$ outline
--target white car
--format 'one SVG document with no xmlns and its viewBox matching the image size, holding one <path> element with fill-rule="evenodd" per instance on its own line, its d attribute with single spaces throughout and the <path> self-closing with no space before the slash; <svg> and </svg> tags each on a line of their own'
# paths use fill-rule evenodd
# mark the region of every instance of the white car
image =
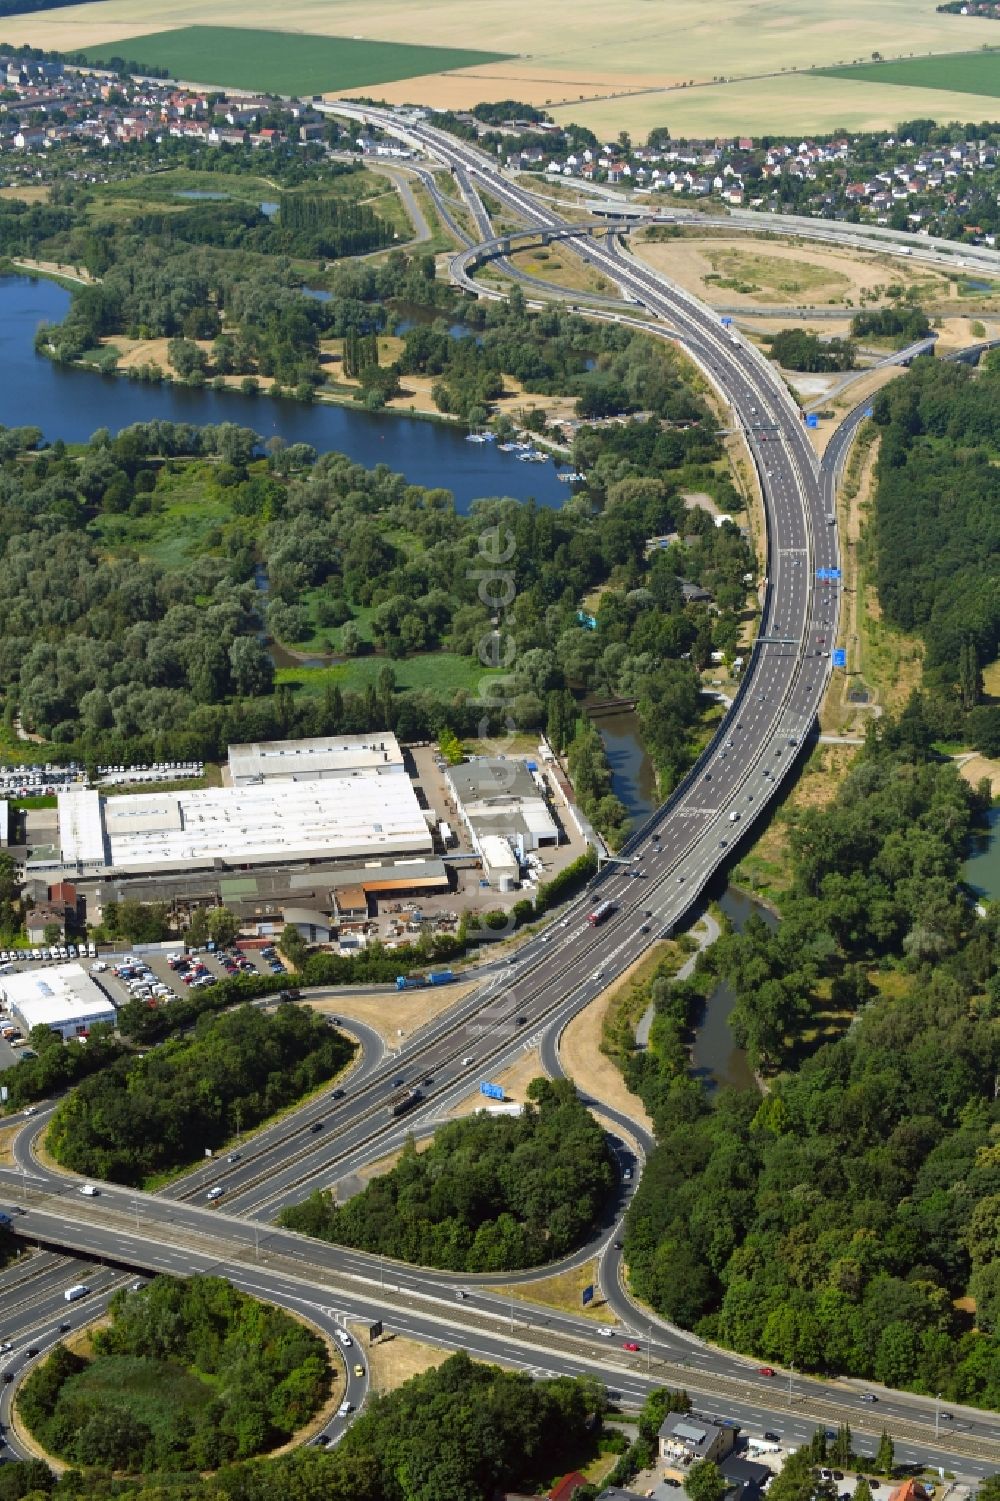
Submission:
<svg viewBox="0 0 1000 1501">
<path fill-rule="evenodd" d="M 221 1186 L 216 1186 L 209 1190 L 206 1196 L 208 1201 L 215 1201 L 222 1197 L 224 1190 Z"/>
<path fill-rule="evenodd" d="M 614 1331 L 612 1328 L 605 1326 L 601 1326 L 597 1328 L 597 1333 L 600 1337 L 609 1339 L 614 1337 Z"/>
<path fill-rule="evenodd" d="M 336 1337 L 341 1346 L 346 1349 L 352 1347 L 353 1343 L 351 1336 L 344 1330 L 338 1329 L 336 1332 Z"/>
<path fill-rule="evenodd" d="M 351 1402 L 345 1399 L 341 1404 L 338 1410 L 338 1416 L 342 1418 L 348 1416 L 353 1410 L 353 1406 Z"/>
<path fill-rule="evenodd" d="M 99 1195 L 99 1190 L 95 1185 L 87 1183 L 83 1185 L 79 1188 L 79 1192 L 83 1195 L 89 1197 L 95 1197 Z"/>
</svg>

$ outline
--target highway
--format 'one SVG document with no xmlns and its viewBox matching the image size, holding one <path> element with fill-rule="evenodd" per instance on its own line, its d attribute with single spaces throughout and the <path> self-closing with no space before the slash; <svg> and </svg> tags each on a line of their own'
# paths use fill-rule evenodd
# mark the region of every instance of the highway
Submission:
<svg viewBox="0 0 1000 1501">
<path fill-rule="evenodd" d="M 633 300 L 664 320 L 732 409 L 758 472 L 766 513 L 768 557 L 760 630 L 733 705 L 715 738 L 664 806 L 628 841 L 625 863 L 607 864 L 588 890 L 505 964 L 489 966 L 475 991 L 387 1056 L 378 1038 L 354 1027 L 364 1045 L 364 1063 L 344 1086 L 252 1139 L 230 1160 L 213 1160 L 155 1197 L 106 1184 L 94 1199 L 78 1195 L 79 1180 L 45 1166 L 33 1151 L 49 1111 L 31 1119 L 15 1142 L 15 1165 L 0 1168 L 0 1184 L 22 1210 L 16 1229 L 43 1245 L 147 1272 L 221 1271 L 239 1285 L 324 1320 L 381 1317 L 398 1332 L 543 1371 L 592 1371 L 629 1399 L 664 1381 L 688 1387 L 701 1407 L 800 1436 L 820 1423 L 848 1422 L 873 1448 L 883 1424 L 894 1433 L 899 1459 L 925 1459 L 980 1476 L 1000 1469 L 1000 1423 L 992 1415 L 960 1409 L 936 1436 L 933 1403 L 886 1391 L 873 1406 L 850 1383 L 763 1377 L 753 1362 L 706 1345 L 637 1309 L 622 1288 L 614 1222 L 600 1239 L 601 1285 L 618 1327 L 605 1339 L 585 1317 L 512 1302 L 473 1279 L 397 1265 L 280 1230 L 269 1223 L 281 1207 L 393 1150 L 410 1130 L 424 1130 L 476 1086 L 536 1043 L 550 1072 L 558 1072 L 558 1037 L 567 1022 L 656 941 L 683 921 L 766 809 L 810 739 L 829 674 L 839 606 L 838 583 L 817 575 L 839 566 L 836 526 L 832 524 L 836 458 L 850 443 L 847 430 L 829 462 L 819 466 L 794 403 L 764 359 L 712 312 L 612 244 L 587 242 L 586 255 Z M 478 182 L 515 214 L 558 229 L 557 215 L 504 177 L 473 148 L 426 127 L 407 126 L 405 135 L 454 170 L 478 223 Z M 619 1147 L 620 1159 L 638 1168 L 652 1144 L 633 1123 L 601 1106 L 618 1135 L 636 1144 L 636 1157 Z M 423 1091 L 420 1106 L 400 1122 L 386 1108 L 400 1081 Z M 8 1315 L 20 1335 L 38 1332 L 38 1307 Z M 614 915 L 595 928 L 586 917 L 597 901 L 610 901 Z M 641 1350 L 630 1356 L 621 1347 L 623 1334 L 635 1334 Z M 618 1217 L 626 1208 L 629 1186 L 623 1184 Z M 0 1337 L 14 1338 L 3 1316 Z M 224 1190 L 209 1203 L 209 1187 Z"/>
</svg>

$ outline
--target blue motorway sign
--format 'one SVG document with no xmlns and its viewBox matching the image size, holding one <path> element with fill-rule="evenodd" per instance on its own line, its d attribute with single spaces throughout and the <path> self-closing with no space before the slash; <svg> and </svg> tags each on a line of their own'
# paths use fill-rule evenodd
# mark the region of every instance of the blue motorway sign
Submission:
<svg viewBox="0 0 1000 1501">
<path fill-rule="evenodd" d="M 838 648 L 832 652 L 832 662 L 834 667 L 842 668 L 846 668 L 847 662 L 846 649 Z"/>
<path fill-rule="evenodd" d="M 593 1283 L 583 1289 L 582 1294 L 582 1304 L 585 1306 L 593 1301 L 595 1291 Z"/>
<path fill-rule="evenodd" d="M 821 567 L 816 570 L 816 579 L 823 581 L 835 581 L 841 577 L 841 571 L 839 568 L 827 567 Z"/>
<path fill-rule="evenodd" d="M 869 406 L 864 409 L 864 416 L 871 418 L 873 415 L 873 406 Z"/>
<path fill-rule="evenodd" d="M 491 1099 L 503 1101 L 505 1096 L 503 1087 L 497 1084 L 488 1082 L 481 1082 L 479 1087 L 481 1094 Z"/>
<path fill-rule="evenodd" d="M 721 320 L 722 326 L 726 327 L 730 327 L 733 322 L 733 318 L 730 316 L 722 316 Z"/>
<path fill-rule="evenodd" d="M 811 429 L 816 429 L 819 425 L 819 419 L 817 415 L 813 414 L 806 415 L 806 426 Z"/>
</svg>

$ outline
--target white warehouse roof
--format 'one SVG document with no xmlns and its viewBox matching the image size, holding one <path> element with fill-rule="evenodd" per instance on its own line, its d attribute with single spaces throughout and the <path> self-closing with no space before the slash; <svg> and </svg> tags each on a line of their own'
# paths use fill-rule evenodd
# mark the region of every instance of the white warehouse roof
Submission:
<svg viewBox="0 0 1000 1501">
<path fill-rule="evenodd" d="M 388 731 L 374 734 L 251 743 L 230 746 L 228 756 L 231 780 L 234 786 L 277 778 L 285 780 L 312 780 L 331 777 L 403 772 L 403 758 L 396 736 Z"/>
<path fill-rule="evenodd" d="M 70 792 L 59 796 L 59 829 L 63 862 L 124 872 L 157 872 L 174 868 L 189 870 L 217 864 L 248 865 L 315 859 L 368 858 L 389 853 L 431 854 L 432 839 L 409 777 L 364 775 L 306 781 L 274 781 L 234 787 L 132 794 L 107 798 L 90 792 Z M 87 800 L 86 810 L 77 809 L 80 800 Z M 95 819 L 92 798 L 99 803 Z"/>
<path fill-rule="evenodd" d="M 68 963 L 49 968 L 8 975 L 0 977 L 0 992 L 6 1002 L 17 1014 L 26 1031 L 38 1025 L 66 1031 L 100 1022 L 115 1023 L 116 1008 L 102 990 L 78 964 Z"/>
</svg>

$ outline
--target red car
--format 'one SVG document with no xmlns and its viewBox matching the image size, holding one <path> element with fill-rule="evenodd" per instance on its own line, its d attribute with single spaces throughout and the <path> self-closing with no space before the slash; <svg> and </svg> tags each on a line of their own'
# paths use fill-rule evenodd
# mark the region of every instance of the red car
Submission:
<svg viewBox="0 0 1000 1501">
<path fill-rule="evenodd" d="M 632 1352 L 638 1352 L 640 1348 L 639 1344 L 634 1341 L 625 1341 L 623 1344 L 623 1349 Z"/>
<path fill-rule="evenodd" d="M 764 1377 L 774 1377 L 775 1373 L 774 1369 L 768 1366 L 763 1366 L 758 1368 L 757 1374 Z"/>
</svg>

